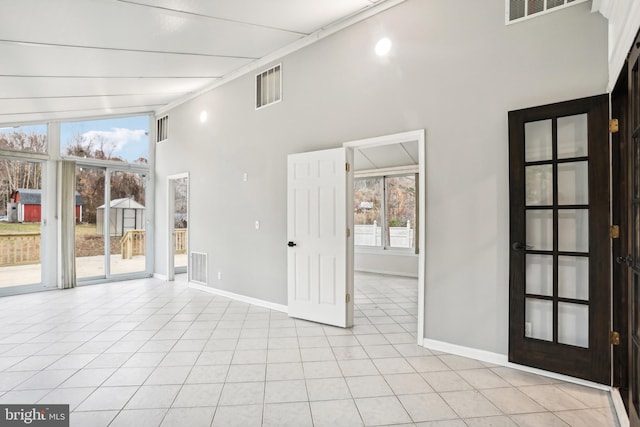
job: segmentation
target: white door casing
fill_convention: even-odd
[[[351,327],[353,323],[353,211],[353,187],[348,165],[352,164],[353,151],[349,148],[342,147],[328,150],[288,155],[287,231],[289,243],[288,252],[288,315],[293,317],[341,327]]]

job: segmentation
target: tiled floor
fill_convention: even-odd
[[[72,406],[71,426],[113,426],[318,426],[407,425],[450,427],[474,426],[617,426],[608,393],[422,348],[415,346],[416,280],[358,273],[356,285],[356,327],[345,330],[292,319],[285,314],[187,288],[185,282],[169,283],[151,279],[97,285],[67,290],[0,298],[0,403],[64,403]]]

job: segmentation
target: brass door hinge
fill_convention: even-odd
[[[346,172],[350,172],[351,166],[350,167],[350,163],[347,162],[345,168],[346,166]]]
[[[620,236],[620,229],[618,225],[612,225],[610,226],[609,235],[611,239],[618,239]]]
[[[352,237],[351,236],[350,228],[347,228],[346,231],[346,237],[348,238]]]
[[[619,124],[618,119],[610,119],[609,122],[609,132],[612,133],[617,133],[619,130]]]
[[[615,331],[611,331],[610,334],[610,344],[613,345],[620,345],[620,337],[619,333]]]
[[[349,292],[348,294],[347,292],[345,300],[347,304],[348,303],[349,303],[351,299]]]

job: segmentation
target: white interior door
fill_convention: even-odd
[[[341,148],[288,155],[288,316],[343,327],[351,327],[353,323],[353,242],[352,231],[353,213],[353,183],[349,171],[352,155],[351,148]]]

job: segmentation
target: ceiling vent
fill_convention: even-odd
[[[164,116],[157,120],[157,124],[156,141],[157,143],[162,142],[168,139],[168,116]]]
[[[256,75],[256,109],[259,109],[271,104],[281,101],[282,95],[282,79],[281,66],[280,64],[261,73]]]

